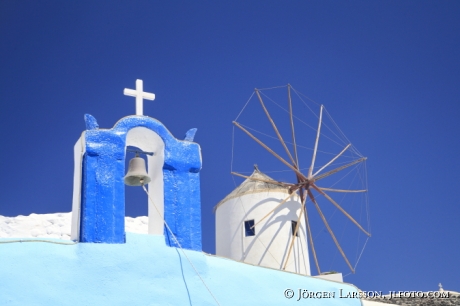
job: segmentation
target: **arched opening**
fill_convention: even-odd
[[[153,156],[140,154],[140,156],[146,160],[147,172],[152,181],[146,186],[154,203],[149,200],[142,187],[137,187],[125,186],[125,216],[135,217],[141,215],[148,215],[148,234],[155,235],[163,235],[164,231],[164,227],[163,223],[164,217],[164,188],[163,175],[164,153],[164,143],[160,136],[149,129],[142,127],[136,127],[128,131],[126,138],[126,147],[134,147],[146,152],[153,152]],[[128,169],[129,161],[136,155],[128,151],[125,155],[125,173]]]
[[[144,234],[148,233],[148,206],[146,203],[147,196],[143,189],[138,186],[131,186],[125,185],[125,217],[131,217],[125,219],[125,232],[131,232]],[[132,158],[136,157],[136,153],[132,150],[143,151],[139,148],[134,146],[127,146],[125,154],[125,173],[127,174],[129,170],[129,165]],[[145,161],[145,165],[148,166],[146,155],[140,153],[137,157],[141,158]]]

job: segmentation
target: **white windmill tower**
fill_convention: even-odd
[[[273,179],[263,173],[255,166],[253,174],[215,206],[216,220],[216,254],[222,256],[256,265],[278,269],[283,269],[296,273],[310,275],[310,266],[305,231],[305,222],[302,218],[297,227],[298,215],[301,210],[300,196],[293,192],[289,198],[289,187],[278,184],[273,184]],[[292,254],[288,254],[289,244],[293,243]],[[279,204],[286,199],[284,206]],[[269,217],[265,215],[272,210]]]
[[[264,90],[256,89],[255,93],[269,124],[274,133],[271,137],[266,130],[262,131],[250,126],[262,121],[251,113],[249,124],[239,122],[239,118],[254,95],[250,99],[233,123],[245,134],[255,141],[264,152],[269,152],[274,158],[266,167],[275,167],[276,162],[295,175],[296,181],[288,183],[286,177],[275,179],[261,172],[257,166],[252,174],[244,175],[233,170],[234,163],[232,158],[232,174],[247,179],[216,205],[216,254],[222,256],[252,264],[308,275],[312,274],[310,270],[310,255],[314,261],[318,275],[321,273],[318,257],[318,239],[320,254],[325,240],[332,240],[335,250],[327,249],[326,253],[339,253],[353,274],[370,235],[367,198],[367,181],[365,163],[366,157],[362,156],[343,134],[321,104],[319,108],[319,114],[314,112],[291,86],[287,84],[288,100],[288,107],[284,107],[264,94]],[[355,258],[349,258],[345,253],[349,250],[339,241],[350,236],[347,231],[353,230],[366,237],[361,242],[365,241],[361,250],[355,246],[356,252]],[[291,96],[291,89],[297,94],[301,101],[314,114],[315,128],[307,123],[304,114],[294,114]],[[262,97],[263,96],[286,113],[277,110],[270,112]],[[312,135],[293,127],[296,120],[306,125]],[[274,117],[280,118],[280,114],[288,118],[288,123],[278,127],[275,123]],[[348,223],[344,230],[337,234],[338,227],[333,223],[340,220]],[[246,160],[253,150],[246,142],[243,150]],[[292,142],[286,142],[282,136],[288,132]],[[316,210],[320,218],[312,218],[312,210]],[[276,144],[267,144],[275,140],[279,150],[273,149]],[[262,153],[253,155],[257,159],[262,158]],[[326,124],[324,116],[331,119]],[[300,141],[311,141],[302,145]],[[292,146],[292,153],[287,146]],[[307,164],[306,168],[300,167]]]

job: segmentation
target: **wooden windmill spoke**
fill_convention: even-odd
[[[370,237],[371,235],[367,231],[363,229],[361,225],[350,215],[338,204],[328,195],[319,188],[313,184],[312,183],[312,187],[316,190],[332,203],[335,206],[346,216],[362,231],[368,236]]]
[[[328,223],[325,217],[315,199],[311,191],[307,189],[308,194],[310,198],[314,204],[322,220],[331,236],[339,251],[349,267],[352,272],[354,273],[355,271],[349,261],[339,243]]]
[[[344,153],[351,145],[352,144],[348,144],[341,152],[330,161],[313,174],[313,178],[315,176],[324,169],[332,163]]]
[[[290,120],[292,136],[293,145],[294,153],[296,161],[295,166],[299,169],[300,167],[298,159],[297,148],[295,136],[294,125],[293,119],[292,102],[290,89],[291,87],[289,83],[288,85],[288,98],[289,106]]]
[[[304,212],[304,216],[308,233],[308,238],[312,252],[317,270],[318,274],[320,275],[321,273],[318,260],[317,258],[312,235],[310,226],[308,218],[308,213],[306,207],[306,200],[305,203],[302,208],[303,208]]]
[[[322,117],[323,105],[321,105],[320,110],[319,120],[317,132],[314,149],[313,153],[311,166],[310,166],[308,174],[308,178],[311,178],[312,176],[312,172],[313,170],[316,157],[317,149],[319,140],[321,125],[322,121]]]
[[[300,171],[290,164],[276,153],[272,150],[266,145],[261,141],[240,125],[238,122],[234,121],[233,122],[234,126],[235,125],[247,134],[260,145],[272,154],[278,159],[292,170],[296,172],[299,176],[305,180],[306,180],[306,178]]]
[[[323,163],[321,156],[323,152],[319,146],[319,141],[322,131],[325,138],[322,119],[323,113],[327,113],[322,104],[318,116],[318,120],[311,160],[302,161],[304,169],[300,169],[299,150],[298,152],[294,119],[298,118],[293,115],[293,102],[290,91],[294,90],[289,83],[287,87],[288,99],[288,107],[291,135],[281,134],[283,130],[279,121],[275,123],[276,117],[274,112],[269,109],[264,100],[268,99],[262,90],[256,88],[255,92],[262,108],[276,135],[275,139],[279,140],[283,149],[277,149],[277,142],[270,148],[266,140],[257,138],[251,129],[233,120],[234,125],[240,129],[283,164],[295,173],[296,177],[294,180],[278,181],[268,177],[256,175],[246,175],[235,171],[230,174],[244,178],[249,182],[260,182],[255,185],[263,188],[264,183],[274,185],[268,185],[278,190],[285,189],[289,194],[284,195],[269,207],[263,212],[263,216],[250,228],[254,230],[255,226],[271,227],[273,219],[289,207],[288,202],[292,204],[294,194],[298,194],[300,201],[295,197],[296,205],[300,204],[299,216],[295,208],[295,217],[298,217],[296,226],[292,228],[292,235],[291,241],[285,241],[285,248],[281,255],[283,257],[277,259],[279,269],[287,270],[291,254],[297,266],[297,247],[301,247],[302,251],[307,250],[306,256],[313,257],[319,275],[321,273],[312,232],[315,230],[309,220],[312,220],[313,208],[308,207],[310,215],[305,204],[311,200],[338,250],[351,271],[356,272],[347,257],[329,223],[314,196],[324,196],[336,208],[358,227],[358,235],[361,231],[370,237],[370,235],[353,217],[332,198],[330,192],[345,193],[360,193],[367,192],[366,187],[355,187],[355,189],[338,189],[346,187],[327,185],[329,175],[333,178],[336,173],[342,172],[339,176],[346,177],[349,172],[358,169],[351,166],[359,167],[367,158],[359,156],[340,162],[341,159],[345,159],[345,152],[350,152],[352,144],[340,143],[337,152],[324,159],[328,163]],[[304,233],[301,223],[302,217],[305,222],[305,238],[308,242],[296,239],[299,232]],[[327,187],[320,187],[316,185],[317,181],[322,185]],[[301,131],[297,128],[297,135]],[[333,142],[337,143],[333,139],[329,138]],[[288,138],[284,141],[283,136]],[[321,138],[322,144],[325,139]],[[315,163],[318,157],[318,164]],[[292,142],[292,148],[290,141],[290,137]],[[286,222],[295,222],[289,220]]]
[[[277,136],[285,150],[291,160],[294,165],[298,168],[296,161],[293,158],[284,141],[276,126],[267,109],[265,106],[263,101],[257,88],[255,91],[257,95],[262,107],[274,130],[277,135]]]
[[[294,184],[281,182],[272,180],[268,180],[254,177],[252,176],[248,176],[235,172],[231,172],[231,174],[237,176],[252,180],[259,181],[272,184],[278,185],[284,187],[289,187],[294,186]]]
[[[309,181],[314,182],[315,182],[326,177],[327,177],[340,171],[356,164],[364,161],[368,158],[364,157],[363,157],[361,158],[356,160],[350,163],[334,169],[327,172],[321,175],[314,177]]]
[[[294,191],[293,193],[289,194],[290,195],[281,202],[274,208],[270,211],[256,223],[251,227],[251,229],[253,228],[261,222],[271,214],[279,207],[287,202],[291,196],[292,197],[294,195]]]
[[[305,202],[305,200],[301,205],[301,209],[296,225],[292,238],[289,248],[288,252],[283,269],[284,271],[288,263],[289,257],[290,259],[290,254],[292,250],[293,245],[297,236],[297,234],[300,223],[301,218],[304,211],[302,208],[304,206]]]
[[[324,191],[336,192],[351,193],[356,193],[367,192],[367,190],[347,190],[339,189],[327,188],[316,186],[318,188]]]

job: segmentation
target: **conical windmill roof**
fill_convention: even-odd
[[[229,200],[233,198],[239,197],[248,194],[271,191],[282,192],[289,193],[289,188],[276,184],[250,179],[252,178],[256,178],[264,180],[275,181],[274,179],[263,173],[255,166],[254,172],[244,181],[235,189],[217,204],[214,208],[214,213],[218,207]]]

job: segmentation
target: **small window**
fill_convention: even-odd
[[[254,220],[248,220],[244,222],[245,232],[245,236],[255,236],[255,233]]]
[[[291,229],[292,235],[294,235],[297,224],[297,221],[291,221]],[[298,230],[297,229],[296,237],[298,237],[299,236],[300,226]]]

